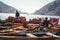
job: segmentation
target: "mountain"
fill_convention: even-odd
[[[0,13],[16,13],[16,11],[17,9],[4,3],[0,1]],[[22,12],[18,10],[19,13],[23,13]]]
[[[60,16],[60,0],[56,0],[46,5],[40,9],[34,12],[36,13],[33,14],[42,15],[53,15]]]

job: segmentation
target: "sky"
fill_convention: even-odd
[[[22,12],[33,13],[37,10],[41,8],[47,4],[55,0],[0,0],[1,1],[8,5],[9,5],[21,11]]]

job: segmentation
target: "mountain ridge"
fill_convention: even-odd
[[[22,12],[13,7],[6,4],[4,2],[0,1],[0,13],[16,13],[16,9],[19,13],[23,13]]]
[[[33,14],[42,15],[51,15],[60,16],[60,10],[59,12],[60,8],[60,0],[56,0],[46,5],[40,9],[34,12],[36,13]]]

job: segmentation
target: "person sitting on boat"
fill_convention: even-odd
[[[43,25],[44,27],[48,27],[49,21],[47,17],[46,17],[44,21],[43,20]]]

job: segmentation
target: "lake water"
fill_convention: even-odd
[[[48,17],[48,19],[51,18],[59,18],[59,25],[60,23],[60,16],[55,16],[43,15],[37,15],[25,14],[20,14],[21,16],[25,16],[27,21],[29,21],[29,19],[38,18],[43,17],[45,17],[43,18]],[[0,13],[0,19],[5,20],[8,16],[12,16],[15,17],[15,14],[11,13]]]

